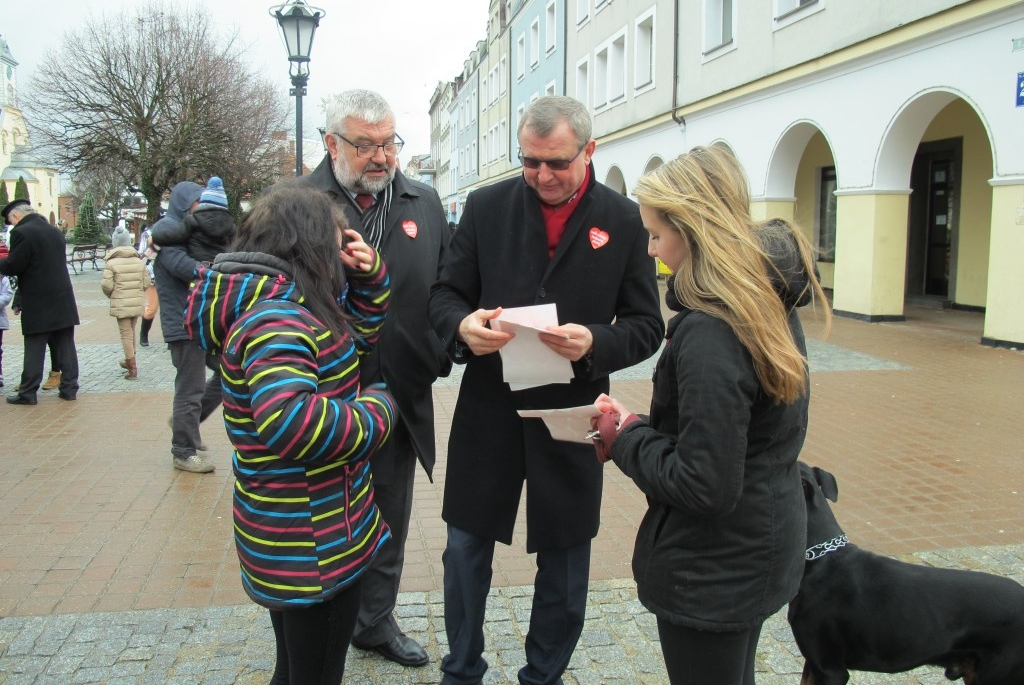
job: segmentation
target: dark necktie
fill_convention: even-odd
[[[367,209],[373,205],[374,201],[374,196],[369,194],[355,194],[355,200],[357,204],[360,208],[362,212],[366,212]]]

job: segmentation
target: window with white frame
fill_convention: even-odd
[[[496,162],[499,158],[499,144],[498,127],[494,126],[491,130],[490,138],[491,140],[489,157],[491,162]]]
[[[556,82],[552,79],[545,87],[545,96],[551,96],[556,95]]]
[[[490,159],[488,155],[489,148],[488,145],[488,133],[482,133],[481,149],[483,156],[483,166],[489,163]]]
[[[539,19],[535,19],[530,28],[530,58],[529,63],[531,67],[535,67],[539,64],[540,48],[540,26]]]
[[[475,140],[471,144],[470,149],[471,149],[469,162],[470,162],[472,172],[476,172],[478,169],[477,144]]]
[[[499,70],[499,91],[502,96],[507,92],[507,61],[505,57],[502,57],[500,61]]]
[[[593,103],[595,108],[600,108],[606,105],[608,101],[608,91],[607,91],[609,51],[607,46],[599,49],[595,54],[593,80]]]
[[[490,81],[489,102],[492,104],[498,101],[498,84],[499,78],[497,65],[491,70]]]
[[[521,122],[525,112],[526,106],[525,104],[521,104],[517,107],[516,116],[515,128],[518,136],[519,125]]]
[[[529,102],[532,103],[537,100],[539,99],[540,95],[538,92],[535,92],[531,94]]]
[[[634,52],[635,74],[634,87],[638,90],[654,84],[655,48],[654,38],[655,16],[655,11],[653,7],[649,12],[641,16],[636,20],[635,29]]]
[[[595,12],[599,11],[611,3],[611,0],[595,0]]]
[[[555,49],[556,45],[557,17],[555,1],[553,0],[546,5],[545,18],[545,52],[549,53]]]
[[[590,106],[589,91],[590,87],[589,74],[589,62],[588,58],[584,58],[577,63],[576,68],[576,89],[575,98],[579,101],[589,110]]]
[[[525,34],[521,34],[517,39],[516,58],[516,69],[517,79],[521,79],[524,78],[526,70],[526,38]]]
[[[609,45],[608,56],[608,89],[607,96],[609,102],[614,102],[625,96],[626,72],[626,40],[625,29],[620,34],[614,37]]]
[[[775,19],[781,18],[787,14],[807,6],[817,4],[820,0],[775,0]]]
[[[503,159],[505,159],[507,154],[507,146],[508,138],[507,121],[506,119],[502,119],[499,126],[499,156]]]
[[[705,0],[705,47],[704,52],[710,52],[733,41],[734,23],[733,0]]]
[[[483,95],[483,107],[485,111],[490,101],[488,97],[488,80],[486,77],[481,80],[481,91]]]
[[[477,96],[477,91],[474,89],[471,93],[470,99],[471,115],[471,123],[477,121],[477,113],[479,109],[479,100]]]
[[[578,27],[589,20],[590,12],[590,0],[576,0],[577,10],[576,21]]]

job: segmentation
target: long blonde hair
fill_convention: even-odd
[[[779,271],[767,249],[768,245],[789,244],[796,248],[813,300],[823,309],[827,327],[831,312],[816,274],[812,248],[800,231],[780,219],[760,224],[751,219],[747,179],[737,159],[727,147],[715,145],[693,149],[641,178],[634,192],[640,203],[658,212],[670,227],[679,232],[686,244],[687,255],[674,277],[675,295],[684,306],[724,320],[753,358],[754,367],[764,391],[778,402],[790,403],[807,393],[807,360],[797,347],[788,323],[788,309],[772,282],[773,276],[784,281],[786,276]],[[799,299],[807,293],[796,294]]]

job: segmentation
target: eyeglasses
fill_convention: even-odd
[[[538,169],[543,163],[552,171],[565,171],[580,155],[586,146],[582,146],[579,150],[571,159],[540,159],[524,156],[520,150],[518,158],[523,166],[528,169]]]
[[[394,141],[389,142],[382,144],[357,144],[350,141],[340,134],[334,133],[336,136],[356,149],[357,156],[361,158],[370,158],[376,155],[377,149],[382,149],[385,155],[393,157],[401,151],[404,145],[404,141],[400,137],[396,135]]]

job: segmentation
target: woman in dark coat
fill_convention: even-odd
[[[649,509],[638,531],[633,563],[640,601],[655,614],[670,681],[675,685],[753,685],[755,650],[763,621],[796,595],[803,567],[806,519],[796,461],[805,437],[809,394],[804,336],[795,309],[815,297],[829,314],[807,241],[785,221],[756,224],[750,216],[747,182],[738,162],[727,149],[714,146],[690,151],[641,179],[635,191],[649,236],[649,251],[674,271],[667,304],[677,312],[667,326],[668,343],[656,367],[650,419],[640,419],[612,397],[602,396],[598,455],[610,458],[647,495]]]

